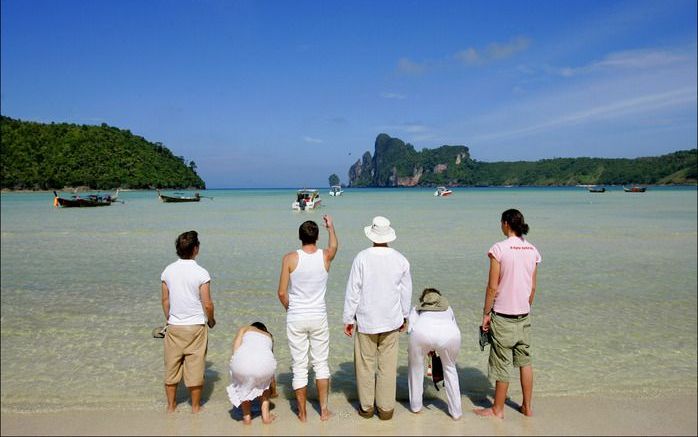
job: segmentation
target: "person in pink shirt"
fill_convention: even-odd
[[[493,245],[488,252],[490,260],[489,278],[486,292],[482,323],[483,330],[491,333],[491,344],[488,369],[489,377],[496,381],[493,407],[474,410],[479,416],[495,416],[503,419],[503,410],[509,383],[509,372],[512,365],[519,368],[523,399],[520,412],[527,416],[532,416],[532,404],[533,376],[530,341],[531,329],[530,310],[535,296],[537,268],[542,259],[537,249],[522,236],[529,232],[529,227],[520,211],[512,208],[503,212],[501,218],[501,230],[507,238]]]

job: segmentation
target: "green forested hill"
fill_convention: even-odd
[[[96,126],[61,123],[46,124],[22,121],[2,116],[0,122],[1,127],[0,170],[2,188],[17,189],[60,189],[64,187],[88,186],[93,189],[134,188],[205,188],[205,183],[196,172],[196,165],[193,161],[186,163],[183,157],[173,155],[171,151],[160,143],[153,143],[128,131],[106,125]]]
[[[441,185],[519,185],[542,186],[588,184],[695,184],[698,179],[698,153],[696,149],[680,151],[660,156],[629,159],[589,158],[560,158],[535,161],[501,162],[482,162],[471,159],[469,147],[463,146],[444,146],[418,151],[410,144],[381,133],[376,138],[373,157],[368,151],[349,169],[349,184],[356,187],[365,186],[383,187],[388,186]]]

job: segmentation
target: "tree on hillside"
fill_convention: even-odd
[[[340,185],[340,179],[338,176],[338,175],[333,173],[333,174],[329,176],[329,185],[332,186],[336,185]]]

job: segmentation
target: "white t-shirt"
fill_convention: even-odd
[[[170,309],[168,323],[172,325],[190,325],[207,324],[207,319],[200,299],[200,286],[210,281],[211,279],[207,270],[198,265],[194,259],[179,259],[166,267],[161,276],[161,281],[165,282],[169,290]]]
[[[407,318],[409,313],[412,293],[412,283],[409,262],[400,252],[388,247],[372,247],[362,251],[355,257],[346,287],[343,321],[346,325],[356,323],[358,332],[366,334],[373,334],[387,332],[397,329],[403,324],[403,318]]]

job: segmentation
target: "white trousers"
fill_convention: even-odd
[[[424,359],[429,351],[435,350],[441,359],[444,373],[444,383],[447,396],[448,411],[452,418],[457,419],[462,415],[461,399],[459,381],[456,366],[456,360],[460,349],[461,335],[457,326],[446,325],[442,324],[431,326],[421,321],[409,335],[408,357],[408,365],[409,369],[408,382],[411,412],[419,412],[423,407]]]
[[[292,363],[292,386],[294,390],[308,386],[308,372],[309,356],[312,364],[316,379],[329,379],[330,375],[328,360],[329,352],[329,329],[326,315],[321,318],[315,318],[307,320],[287,321],[287,334]]]

